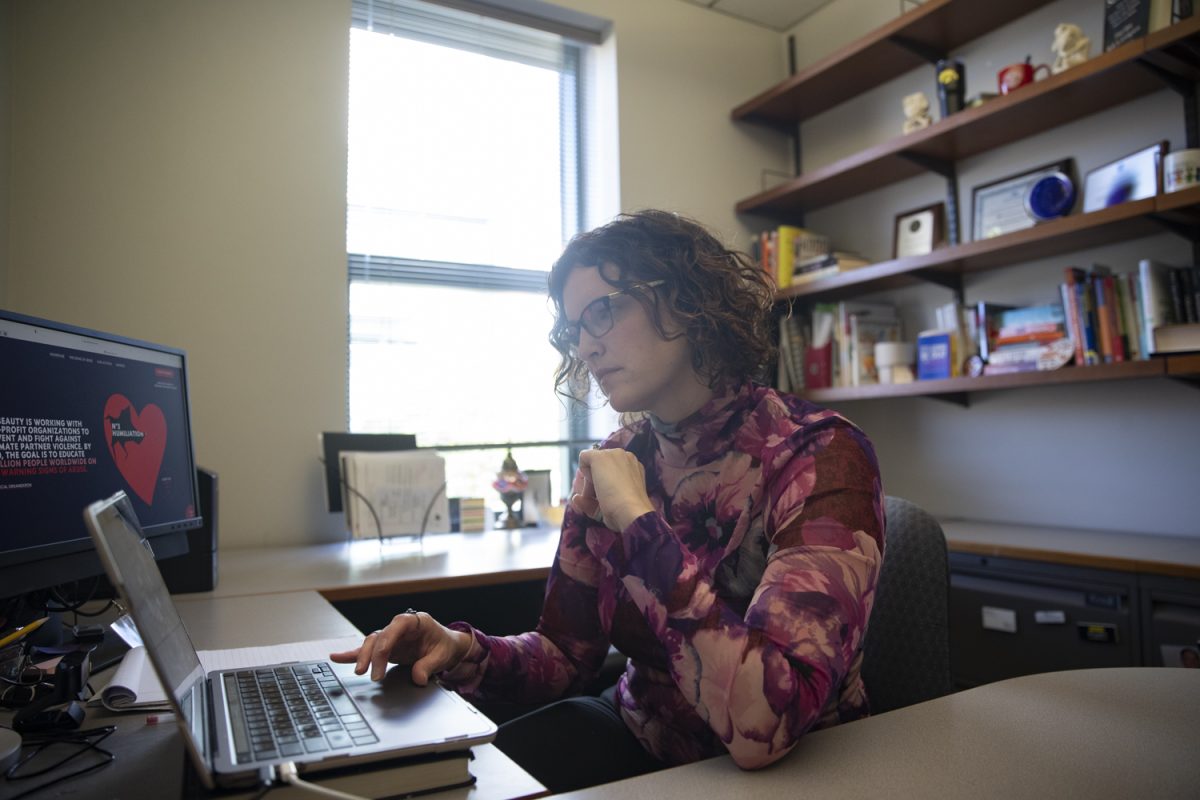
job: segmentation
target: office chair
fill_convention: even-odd
[[[907,500],[890,496],[885,499],[886,529],[885,554],[877,586],[875,600],[864,643],[862,673],[872,713],[881,713],[951,693],[953,684],[950,669],[948,612],[949,578],[947,547],[941,527],[931,515]]]

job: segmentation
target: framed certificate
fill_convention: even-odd
[[[893,259],[908,256],[923,255],[944,244],[944,203],[936,204],[897,215],[894,230]]]
[[[1060,174],[1070,176],[1073,172],[1073,160],[1065,159],[1038,168],[977,187],[973,191],[972,241],[977,241],[1033,227],[1039,220],[1030,210],[1028,200],[1030,191],[1042,179]]]
[[[1085,213],[1130,201],[1143,199],[1160,193],[1162,188],[1162,164],[1168,145],[1167,141],[1162,141],[1088,172],[1085,180],[1083,209]]]

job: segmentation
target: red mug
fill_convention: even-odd
[[[1004,95],[1022,86],[1034,82],[1037,70],[1046,70],[1046,74],[1050,75],[1050,69],[1048,65],[1043,64],[1035,66],[1027,62],[1011,64],[1000,70],[997,75],[998,85],[1000,93]]]

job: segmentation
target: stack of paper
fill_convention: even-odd
[[[343,505],[348,529],[354,538],[381,538],[395,536],[450,532],[449,504],[445,491],[445,461],[437,452],[425,450],[387,452],[342,452],[341,457],[341,470],[343,482]]]

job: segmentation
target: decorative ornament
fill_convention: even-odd
[[[1060,23],[1055,29],[1051,48],[1055,55],[1054,62],[1051,67],[1051,74],[1057,74],[1086,61],[1090,56],[1090,39],[1084,35],[1079,26],[1071,23]]]
[[[930,103],[924,92],[916,92],[903,97],[903,107],[905,118],[902,130],[905,134],[928,127],[933,122],[930,113]]]
[[[522,500],[524,491],[528,485],[528,478],[518,467],[509,448],[502,463],[501,469],[492,485],[499,494],[507,510],[507,514],[503,527],[507,529],[513,529],[521,527],[521,521],[513,511],[513,507],[517,502]]]

